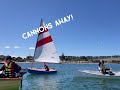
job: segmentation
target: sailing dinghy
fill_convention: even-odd
[[[44,31],[43,32],[39,32],[38,35],[37,41],[34,53],[34,61],[44,63],[60,63],[60,60],[58,55],[56,51],[56,49],[53,42],[52,38],[47,28],[44,28]],[[28,72],[32,74],[53,74],[57,72],[57,70],[53,69],[50,68],[49,71],[47,71],[44,69],[35,68],[31,67],[32,68],[28,68]],[[45,24],[44,25],[42,18],[41,20],[40,27],[45,27]]]
[[[94,75],[104,76],[108,77],[106,76],[111,77],[111,76],[114,77],[120,77],[120,72],[118,71],[114,72],[116,71],[112,72],[112,74],[103,74],[99,71],[95,70],[78,70],[82,73],[84,73]]]
[[[18,90],[22,89],[22,77],[18,78],[0,78],[0,90]]]
[[[19,77],[13,78],[6,78],[0,77],[0,90],[21,90],[22,88],[22,78],[25,73],[26,73],[26,69],[22,69],[19,73]],[[3,75],[4,77],[3,71],[0,71],[0,76],[2,76]]]

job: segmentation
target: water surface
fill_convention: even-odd
[[[24,75],[23,80],[22,90],[120,90],[120,78],[109,78],[97,76],[94,76],[86,74],[81,73],[77,70],[97,70],[97,64],[50,64],[49,66],[52,68],[56,68],[58,71],[58,73],[53,75],[32,75],[28,73]],[[115,71],[120,71],[119,66],[120,68],[120,64],[106,64],[107,67],[113,67],[111,68]],[[32,66],[29,64],[19,64],[24,68],[26,68]],[[34,67],[38,68],[43,67],[42,64],[34,64]]]

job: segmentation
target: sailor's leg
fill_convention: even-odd
[[[103,69],[101,70],[104,75],[105,73],[105,69]]]
[[[110,70],[110,68],[106,68],[105,70],[108,71],[106,70]]]
[[[0,78],[6,78],[5,74],[0,74]]]

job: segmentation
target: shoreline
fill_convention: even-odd
[[[98,64],[100,62],[95,62],[83,61],[62,61],[59,63],[50,63],[53,64]],[[22,63],[30,64],[33,63],[38,64],[42,62],[16,62],[14,63],[19,63],[17,64]],[[107,61],[109,62],[105,62],[105,64],[120,64],[120,62],[111,62]],[[0,64],[4,64],[4,62],[0,62]]]
[[[82,63],[75,63],[71,62],[73,63],[69,62],[62,62],[58,63],[48,63],[51,64],[99,64],[97,63],[90,63],[86,62]],[[19,64],[20,63],[31,64],[32,62],[17,62],[15,62]],[[104,63],[107,64],[120,64],[120,63]],[[33,63],[34,64],[38,64],[42,62],[33,62]]]

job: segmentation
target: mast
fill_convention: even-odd
[[[38,39],[39,35],[40,32],[39,31],[37,38],[35,48],[34,52],[34,56],[33,57],[35,57],[35,55],[37,44]],[[43,26],[44,26],[44,24],[42,19],[41,17],[40,27]],[[36,60],[33,58],[32,64],[31,65],[31,69],[33,66],[33,62]]]

